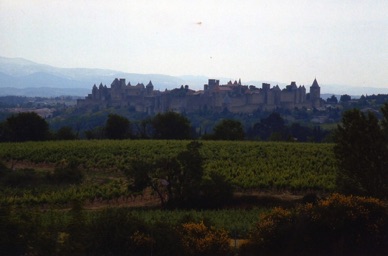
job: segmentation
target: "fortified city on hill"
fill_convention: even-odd
[[[125,107],[137,112],[143,112],[151,114],[169,111],[184,112],[188,113],[202,110],[206,110],[220,112],[226,109],[231,112],[236,113],[251,113],[259,109],[268,110],[279,108],[289,109],[306,107],[307,108],[319,107],[322,105],[320,97],[320,86],[315,78],[308,93],[307,94],[305,86],[298,86],[293,82],[282,89],[277,85],[272,88],[269,83],[263,83],[261,89],[251,85],[242,85],[241,80],[220,85],[219,80],[213,79],[209,79],[203,90],[196,91],[189,89],[188,84],[179,88],[163,91],[155,90],[151,80],[146,86],[139,84],[133,86],[129,83],[127,85],[125,79],[115,79],[112,83],[110,89],[105,85],[93,86],[92,93],[83,99],[78,100],[77,106],[82,107],[89,107],[97,105],[103,107]]]

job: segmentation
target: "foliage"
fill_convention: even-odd
[[[276,137],[279,138],[275,140],[284,140],[285,136],[285,122],[279,113],[273,112],[266,118],[262,118],[259,123],[256,123],[253,128],[253,134],[258,137],[262,140],[267,140],[271,138],[272,135],[273,141]]]
[[[54,134],[56,140],[74,140],[78,138],[78,137],[70,126],[63,126]]]
[[[338,103],[338,100],[336,96],[334,95],[330,96],[332,97],[327,98],[327,103],[336,104]]]
[[[388,142],[388,103],[385,103],[381,109],[381,111],[383,115],[382,122],[381,120],[382,129],[384,133],[385,138]]]
[[[234,189],[230,182],[223,175],[213,171],[208,176],[203,178],[200,188],[201,194],[201,203],[202,207],[209,209],[219,209],[228,204],[232,200],[233,196]]]
[[[258,189],[281,190],[285,189],[293,191],[310,190],[335,191],[335,180],[337,173],[337,164],[334,157],[332,144],[294,143],[251,142],[215,141],[203,141],[200,150],[204,163],[204,176],[213,171],[222,175],[236,187],[244,189]],[[87,141],[81,140],[79,141],[33,142],[19,143],[0,143],[0,160],[10,163],[17,163],[21,162],[37,164],[54,165],[64,159],[73,159],[78,163],[82,163],[79,168],[97,174],[112,171],[126,170],[134,159],[143,160],[147,163],[154,163],[162,159],[175,157],[186,148],[188,141],[136,140],[131,141],[97,140]]]
[[[6,127],[5,132],[10,132],[4,136],[6,141],[38,141],[47,140],[49,136],[49,126],[47,122],[41,117],[37,114],[33,112],[23,112],[25,113],[20,113],[16,115],[13,115],[6,120],[5,125]]]
[[[337,194],[332,194],[329,198],[319,201],[315,204],[309,204],[298,206],[297,208],[288,210],[280,208],[276,208],[269,213],[263,214],[253,230],[248,244],[242,247],[241,255],[251,255],[252,252],[268,255],[383,255],[387,252],[388,226],[388,214],[387,209],[383,202],[373,198],[355,197],[352,196],[348,197]]]
[[[345,103],[350,101],[351,100],[351,96],[350,96],[346,94],[342,95],[340,97],[340,102]]]
[[[77,184],[81,183],[84,177],[83,173],[82,172],[78,167],[78,163],[74,161],[71,161],[63,160],[57,164],[57,166],[52,174],[48,174],[48,179],[58,184]]]
[[[200,219],[194,223],[178,222],[180,221],[171,222],[167,219],[147,223],[127,209],[123,208],[110,208],[98,211],[85,211],[80,204],[75,202],[70,211],[55,211],[51,210],[43,211],[36,209],[15,209],[0,207],[0,249],[3,255],[166,255],[199,255],[195,252],[202,252],[206,255],[223,255],[230,250],[228,232],[221,228],[216,228],[206,224]],[[181,214],[175,211],[169,213],[172,215]],[[155,217],[159,215],[165,212],[156,212]],[[186,247],[189,242],[194,247]]]
[[[161,113],[157,114],[152,120],[152,124],[154,131],[154,139],[174,139],[178,140],[189,139],[191,138],[191,133],[190,122],[187,118],[182,115],[175,112],[169,111],[171,112]]]
[[[300,123],[296,121],[288,125],[285,119],[278,112],[274,112],[265,117],[266,118],[261,118],[260,122],[254,124],[247,132],[247,138],[251,140],[274,141],[287,141],[310,142],[324,142],[328,138],[330,134],[330,130],[325,130],[318,126],[309,125],[307,126]],[[304,109],[300,109],[294,108],[294,115],[299,119],[305,119],[308,111]],[[337,112],[333,111],[327,114],[330,118],[334,118]]]
[[[93,255],[133,255],[134,245],[131,240],[134,238],[135,232],[145,232],[146,228],[142,221],[130,215],[127,211],[123,211],[118,209],[106,209],[99,213],[96,218],[94,218],[90,224],[87,240],[88,241],[86,250]]]
[[[234,120],[228,119],[224,119],[215,126],[213,130],[213,134],[212,138],[216,140],[244,140],[245,134],[244,135],[244,130],[242,125],[241,122]]]
[[[13,219],[11,213],[10,208],[0,207],[0,250],[2,254],[7,255],[21,255],[25,253],[27,245],[26,241],[20,236],[21,231],[20,227],[17,222]]]
[[[203,158],[200,153],[199,150],[202,145],[201,143],[194,141],[187,145],[187,149],[177,154],[177,157],[167,158],[163,158],[153,163],[140,159],[136,159],[131,162],[129,168],[126,172],[127,177],[130,182],[129,189],[134,192],[141,192],[147,187],[151,187],[158,195],[161,201],[162,206],[173,208],[177,207],[182,208],[192,208],[203,207],[209,195],[215,200],[217,196],[216,186],[221,184],[219,176],[213,175],[210,177],[212,181],[202,185],[203,173]],[[226,185],[222,184],[223,187],[217,192],[224,193]],[[226,193],[224,197],[231,195],[231,193]],[[214,180],[211,178],[218,178],[218,180]]]
[[[198,223],[185,223],[179,228],[179,232],[182,245],[186,255],[226,255],[231,254],[231,249],[229,245],[229,240],[228,233],[224,230],[217,230],[212,227],[208,227],[202,222]]]
[[[148,139],[152,137],[153,135],[152,119],[151,118],[147,118],[140,121],[136,124],[135,124],[137,131],[136,133],[138,138],[143,139]]]
[[[106,122],[105,129],[105,134],[108,139],[125,139],[130,137],[131,135],[131,126],[130,121],[126,118],[122,116],[115,114],[109,114]]]
[[[337,181],[340,187],[344,192],[380,197],[386,197],[388,194],[388,137],[385,136],[384,131],[379,124],[378,120],[375,115],[370,112],[366,114],[356,109],[347,111],[343,114],[342,123],[337,129],[335,133],[335,140],[336,144],[334,148],[335,156],[339,164],[340,168]],[[388,115],[386,115],[385,120],[388,119]]]
[[[245,238],[244,230],[253,227],[248,244],[244,246],[239,255],[263,254],[268,255],[386,255],[388,236],[387,209],[383,202],[376,199],[357,197],[349,197],[335,194],[314,204],[301,205],[293,209],[276,208],[272,212],[257,210],[188,211],[132,210],[125,208],[111,208],[95,211],[84,210],[80,204],[75,202],[70,211],[46,209],[45,211],[28,207],[14,208],[0,206],[0,248],[2,253],[8,255],[226,255],[230,254],[229,242],[234,236],[236,230]],[[235,226],[242,224],[247,226],[241,227]]]
[[[0,122],[0,142],[3,142],[10,141],[10,136],[11,132],[10,127],[5,123],[7,122]]]
[[[30,187],[38,185],[44,181],[42,176],[36,173],[34,169],[25,168],[16,170],[12,170],[5,168],[2,170],[0,170],[0,185],[11,187]]]

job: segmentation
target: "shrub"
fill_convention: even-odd
[[[91,255],[142,255],[142,253],[138,253],[137,249],[143,249],[145,244],[149,244],[150,241],[143,239],[148,238],[145,224],[140,220],[132,216],[124,209],[107,209],[98,214],[98,216],[92,220],[89,226],[87,238],[89,241],[86,245],[86,251]],[[135,241],[140,248],[135,248]]]
[[[176,242],[180,240],[180,237],[178,231],[173,225],[163,222],[157,222],[154,224],[150,225],[148,235],[148,237],[145,233],[145,241],[144,245],[147,245],[147,242],[151,242],[148,247],[148,251],[143,249],[144,253],[145,251],[144,255],[163,255],[167,256],[174,255],[185,255],[182,247],[180,243]],[[138,249],[139,252],[141,248],[137,243],[134,242],[135,245]],[[152,250],[150,254],[150,246],[152,246]],[[150,233],[151,237],[152,240],[150,240]]]
[[[301,205],[291,210],[287,210],[280,208],[275,208],[272,212],[262,215],[259,222],[251,233],[250,242],[241,248],[241,255],[248,255],[253,252],[268,255],[360,255],[383,255],[387,252],[388,226],[387,209],[383,202],[372,198],[357,197],[335,194],[326,199],[319,201],[315,204],[311,204]]]
[[[84,177],[83,173],[82,172],[78,167],[78,163],[74,161],[72,161],[62,160],[62,161],[58,163],[53,173],[48,175],[48,179],[58,184],[78,184],[82,182]]]
[[[204,178],[201,185],[201,194],[199,207],[209,209],[217,209],[221,208],[231,202],[233,198],[233,188],[231,184],[225,177],[220,174],[216,172],[211,172],[208,177]]]
[[[226,255],[231,254],[231,249],[229,245],[229,238],[227,232],[224,230],[217,230],[212,227],[208,227],[202,222],[198,223],[183,223],[179,229],[181,240],[181,244],[185,252],[185,255]]]
[[[37,185],[40,182],[42,182],[42,177],[33,169],[27,168],[15,170],[8,169],[4,169],[0,166],[0,184],[1,184],[5,186],[20,187],[25,187]]]
[[[2,207],[0,206],[0,250],[2,254],[7,255],[23,255],[27,249],[26,242],[20,234],[21,233],[20,226],[12,217],[12,214],[9,208]]]

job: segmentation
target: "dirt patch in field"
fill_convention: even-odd
[[[102,201],[85,202],[84,206],[84,209],[91,210],[96,210],[113,207],[115,208],[118,207],[123,207],[144,208],[155,208],[160,206],[160,202],[159,198],[155,197],[142,197],[144,198],[138,197],[140,198],[123,198],[115,199],[107,201],[106,200]]]
[[[247,193],[239,192],[235,193],[233,198],[225,208],[246,209],[248,210],[254,207],[264,207],[268,208],[277,207],[286,207],[284,208],[292,207],[302,202],[303,198],[303,195],[297,195],[289,193],[281,193],[277,194],[272,192],[264,192],[256,191]],[[107,201],[99,200],[95,200],[92,202],[85,202],[84,209],[96,210],[111,207],[123,207],[146,208],[157,208],[161,206],[159,197],[148,192],[141,196],[124,198],[124,197]]]
[[[35,169],[51,171],[52,170],[55,168],[55,164],[51,163],[34,163],[26,161],[10,161],[5,163],[6,167],[10,169],[16,170],[17,169]]]

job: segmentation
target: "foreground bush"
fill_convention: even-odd
[[[5,207],[0,206],[0,255],[92,255],[97,256],[116,255],[120,256],[135,255],[158,255],[162,256],[179,255],[231,255],[228,232],[217,229],[201,223],[188,222],[184,219],[178,224],[169,224],[165,222],[146,223],[133,215],[125,208],[109,208],[101,211],[91,212],[83,210],[81,202],[74,202],[71,210],[62,217],[63,212],[53,212],[43,215],[40,209],[25,209]]]
[[[52,182],[58,184],[78,184],[82,182],[84,178],[84,174],[82,172],[78,167],[78,165],[77,161],[70,160],[70,161],[62,159],[59,163],[57,163],[53,173],[48,175],[48,179]]]
[[[186,256],[187,255],[226,255],[231,254],[231,249],[229,245],[229,240],[228,233],[224,230],[217,230],[212,227],[208,227],[202,222],[200,223],[184,223],[179,229],[180,239]]]
[[[255,255],[259,254],[268,255],[387,255],[388,223],[388,218],[387,209],[383,202],[372,198],[357,197],[335,194],[326,199],[319,201],[315,204],[306,204],[290,210],[286,210],[281,208],[276,208],[271,212],[263,215],[253,231],[252,231],[249,243],[241,247],[241,255]]]

